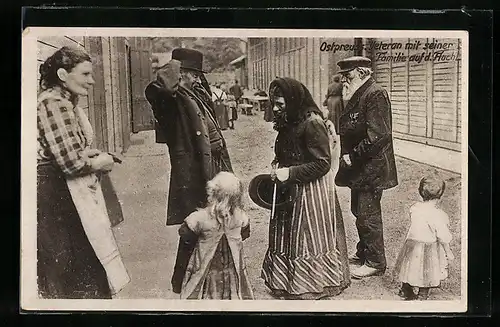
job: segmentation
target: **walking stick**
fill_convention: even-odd
[[[272,206],[271,219],[273,219],[274,218],[276,202],[277,190],[277,183],[278,182],[274,181],[273,196],[272,202]],[[278,166],[279,165],[276,165],[276,169]]]

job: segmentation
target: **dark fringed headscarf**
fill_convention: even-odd
[[[279,96],[283,96],[285,100],[285,109],[284,115],[279,115],[275,117],[277,120],[281,120],[285,119],[287,124],[297,124],[306,118],[308,114],[313,112],[324,118],[322,112],[314,101],[308,89],[300,82],[291,78],[286,77],[284,78],[277,78],[270,84],[269,93],[272,103],[274,104],[273,98]],[[283,126],[284,121],[279,122],[275,120],[275,129],[279,129],[281,124]]]

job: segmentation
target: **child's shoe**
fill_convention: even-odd
[[[418,296],[418,300],[427,300],[429,297],[429,288],[419,288]]]
[[[403,283],[401,288],[399,291],[398,295],[406,300],[415,300],[417,297],[413,290],[413,287],[407,283]]]

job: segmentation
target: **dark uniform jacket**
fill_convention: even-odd
[[[348,166],[344,161],[340,159],[340,167],[336,179],[337,185],[350,187],[352,189],[390,189],[398,184],[392,137],[392,127],[391,104],[386,90],[377,84],[373,78],[369,78],[353,95],[345,107],[339,119],[339,132],[341,139],[341,155],[349,154],[352,165]]]

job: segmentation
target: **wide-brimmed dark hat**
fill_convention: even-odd
[[[196,71],[202,73],[207,73],[202,69],[203,61],[203,54],[199,51],[193,49],[183,48],[177,48],[172,51],[172,59],[180,60],[181,64],[181,68]]]
[[[371,68],[371,60],[368,58],[360,56],[354,56],[342,60],[337,63],[340,69],[337,73],[344,73],[352,70],[358,67],[362,67]]]
[[[250,182],[248,190],[249,191],[249,195],[253,202],[259,206],[266,209],[272,209],[273,199],[273,194],[275,182],[271,178],[271,174],[263,174],[255,176]],[[294,202],[296,198],[299,190],[295,184],[284,184],[277,181],[277,187],[275,207],[277,209]]]

